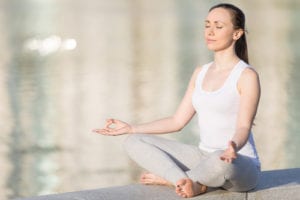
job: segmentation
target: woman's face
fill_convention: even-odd
[[[229,48],[231,45],[233,48],[235,41],[240,37],[237,37],[240,31],[241,30],[235,30],[232,21],[231,16],[229,11],[223,8],[216,8],[212,10],[211,10],[208,15],[205,21],[205,39],[208,49],[216,52],[219,51]]]

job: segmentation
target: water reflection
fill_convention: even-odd
[[[132,0],[96,1],[61,1],[45,0],[41,1],[27,0],[21,1],[12,0],[1,2],[0,13],[0,29],[2,33],[0,44],[1,59],[0,64],[0,124],[2,132],[0,136],[0,167],[1,171],[0,188],[0,198],[4,199],[13,197],[79,190],[132,183],[140,170],[130,161],[122,148],[124,136],[111,138],[103,137],[92,134],[90,130],[101,125],[106,117],[116,117],[132,122],[142,122],[171,114],[179,103],[195,66],[210,61],[211,55],[205,48],[202,38],[203,21],[209,7],[218,1],[207,3],[189,0],[183,1],[136,1]],[[297,23],[299,2],[290,0],[283,2],[256,1],[252,4],[235,2],[244,9],[248,18],[249,40],[251,63],[260,71],[263,88],[263,94],[259,111],[256,121],[255,134],[264,169],[270,169],[286,167],[299,167],[300,163],[297,158],[300,128],[298,124],[299,118],[299,70],[297,64],[300,58],[298,51],[298,31],[300,27]],[[183,132],[171,136],[189,143],[195,143],[197,138],[196,123],[192,122]]]
[[[37,51],[41,56],[45,56],[49,54],[54,53],[60,50],[73,50],[76,48],[77,44],[76,40],[74,39],[69,38],[69,39],[62,40],[62,38],[56,35],[52,35],[44,39],[32,38],[29,39],[25,41],[24,48],[26,50],[33,51]]]

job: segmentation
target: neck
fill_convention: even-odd
[[[235,53],[234,49],[233,48],[229,48],[221,51],[215,52],[214,56],[214,60],[215,66],[217,69],[221,69],[232,68],[240,59]]]

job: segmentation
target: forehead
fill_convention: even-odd
[[[230,11],[226,9],[222,8],[216,8],[212,10],[208,13],[208,14],[206,18],[206,21],[211,22],[218,22],[229,23],[233,22],[230,20],[232,19]]]

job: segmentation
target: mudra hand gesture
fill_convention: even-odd
[[[101,129],[94,129],[93,132],[98,133],[104,135],[108,135],[112,136],[121,135],[129,133],[133,132],[132,131],[132,126],[129,124],[125,122],[115,119],[107,119],[105,125],[105,127]]]
[[[234,159],[235,160],[237,157],[236,148],[237,148],[235,143],[233,141],[229,141],[228,146],[228,148],[221,154],[220,159],[228,163],[232,163]]]

